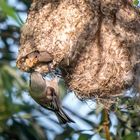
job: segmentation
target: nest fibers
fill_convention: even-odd
[[[56,0],[37,0],[32,3],[26,23],[22,28],[19,53],[17,60],[17,66],[25,72],[28,65],[25,61],[29,53],[36,50],[41,51],[46,51],[53,56],[53,60],[50,65],[54,69],[59,66],[62,69],[65,81],[69,86],[81,99],[91,99],[95,97],[99,99],[108,99],[119,94],[124,90],[133,85],[138,88],[139,82],[138,76],[140,67],[139,63],[140,53],[140,19],[139,12],[128,3],[121,0]],[[41,72],[45,71],[44,68],[46,64],[35,65],[34,69]],[[25,70],[23,66],[26,66]],[[47,68],[45,72],[48,72]]]

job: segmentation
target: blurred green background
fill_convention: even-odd
[[[92,101],[83,102],[79,101],[73,93],[71,93],[65,97],[64,96],[63,104],[66,110],[76,123],[63,126],[59,125],[53,113],[42,108],[34,102],[28,94],[28,87],[29,75],[20,71],[16,67],[16,57],[18,52],[20,32],[20,28],[24,23],[26,19],[28,10],[30,6],[30,0],[0,0],[0,140],[66,140],[101,140],[105,139],[105,134],[103,130],[104,125],[103,122],[104,118],[103,111],[103,107],[100,105],[96,106],[96,102]],[[109,112],[109,124],[111,136],[112,140],[140,140],[140,101],[139,94],[134,93],[133,90],[130,89],[122,99],[118,99],[118,103],[112,107],[112,111]],[[138,6],[138,0],[134,0],[134,4]]]

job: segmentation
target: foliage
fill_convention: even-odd
[[[133,4],[137,6],[139,4],[139,0],[133,0]]]
[[[78,111],[74,111],[67,109],[73,116],[77,120],[78,120],[86,126],[88,126],[89,129],[78,128],[78,125],[74,124],[71,125],[61,126],[52,118],[51,112],[44,110],[34,103],[30,101],[32,99],[28,96],[28,101],[25,97],[28,91],[27,76],[20,74],[22,73],[16,69],[15,63],[17,48],[19,41],[20,28],[22,23],[19,14],[22,13],[26,13],[30,5],[29,0],[17,0],[17,4],[19,3],[23,5],[23,9],[17,9],[15,4],[14,6],[9,5],[7,0],[1,0],[0,3],[0,139],[4,139],[9,140],[13,139],[18,140],[41,140],[45,139],[66,140],[64,139],[71,140],[77,139],[79,140],[98,139],[105,138],[104,129],[104,113],[103,109],[101,105],[95,110],[90,111],[86,116],[87,117],[79,115]],[[112,107],[112,111],[110,112],[109,125],[110,128],[113,127],[111,115],[112,112],[116,115],[118,123],[116,121],[116,126],[114,126],[114,129],[111,134],[112,139],[117,140],[138,140],[140,137],[140,122],[139,118],[140,114],[140,100],[137,94],[133,97],[127,96],[118,100],[118,104]],[[100,118],[98,122],[88,118]],[[138,1],[134,1],[134,4],[138,5]],[[12,19],[14,23],[9,22]],[[82,104],[79,105],[82,106]]]

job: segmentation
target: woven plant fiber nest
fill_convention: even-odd
[[[17,60],[17,66],[25,72],[30,67],[26,63],[26,56],[30,53],[37,50],[40,51],[46,51],[53,56],[53,60],[50,64],[52,69],[59,67],[62,69],[64,78],[69,87],[82,99],[92,99],[93,97],[105,99],[108,99],[121,93],[129,87],[133,86],[138,89],[139,81],[139,72],[140,63],[139,65],[140,53],[140,16],[138,11],[127,2],[123,0],[73,0],[39,0],[32,3],[27,20],[21,31],[21,38],[20,42],[21,46],[19,49],[19,54]],[[33,67],[35,70],[41,72],[49,72],[45,64],[40,64]]]

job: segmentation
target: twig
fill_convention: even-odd
[[[108,117],[108,113],[107,109],[104,109],[103,112],[104,117],[104,121],[103,124],[106,137],[106,140],[111,140],[109,129],[109,122]]]

